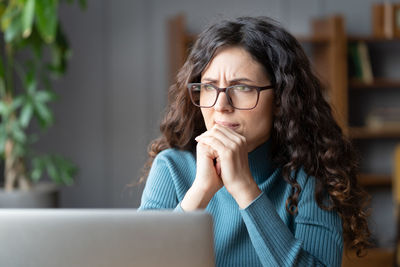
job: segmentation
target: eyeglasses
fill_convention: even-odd
[[[217,101],[218,97],[221,92],[225,92],[228,102],[233,108],[241,110],[249,110],[255,108],[258,102],[259,98],[259,93],[263,90],[271,89],[274,87],[271,85],[261,87],[246,85],[235,85],[224,88],[219,88],[211,84],[197,83],[189,83],[187,87],[189,91],[190,97],[193,104],[201,108],[210,108],[214,106]]]

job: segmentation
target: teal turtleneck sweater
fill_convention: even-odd
[[[217,266],[341,266],[343,245],[341,219],[335,211],[326,211],[319,208],[314,198],[315,186],[315,178],[306,174],[302,168],[297,174],[297,180],[302,189],[299,199],[297,215],[293,216],[288,213],[285,208],[286,201],[291,192],[291,186],[283,179],[280,168],[274,168],[270,158],[270,140],[249,153],[249,166],[252,174],[262,193],[250,204],[244,209],[240,208],[234,199],[223,186],[210,201],[206,209],[212,216],[214,221],[214,243]],[[180,203],[195,179],[196,169],[196,161],[195,156],[192,152],[173,149],[168,149],[159,153],[154,160],[143,193],[139,210],[152,209],[173,209],[178,212],[183,212]]]

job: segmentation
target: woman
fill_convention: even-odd
[[[140,209],[174,209],[181,212],[205,208],[214,218],[216,264],[219,266],[340,266],[344,242],[360,253],[368,243],[369,232],[364,211],[366,196],[356,183],[356,171],[357,163],[353,149],[332,117],[331,109],[322,96],[322,85],[310,69],[310,63],[297,41],[271,19],[263,17],[243,17],[213,25],[201,33],[178,75],[176,84],[170,88],[168,109],[161,126],[162,136],[152,142],[149,154],[151,167],[143,194]]]

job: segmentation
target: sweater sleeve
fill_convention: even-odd
[[[173,209],[174,211],[181,212],[183,211],[178,202],[177,195],[174,182],[173,182],[171,170],[170,166],[168,166],[168,162],[161,156],[157,156],[154,160],[148,176],[144,190],[142,195],[140,207],[139,206],[138,211],[154,209]]]
[[[267,195],[263,191],[246,209],[240,209],[241,214],[247,228],[250,238],[258,256],[263,266],[340,266],[341,264],[343,245],[341,220],[337,213],[332,211],[327,211],[320,209],[314,199],[315,178],[309,178],[301,194],[301,198],[298,204],[298,212],[294,222],[294,233],[291,232],[288,227],[282,220]]]

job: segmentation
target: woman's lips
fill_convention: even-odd
[[[215,121],[215,125],[216,124],[226,127],[233,129],[237,128],[238,126],[239,128],[239,124],[238,123],[234,123],[223,121]]]

